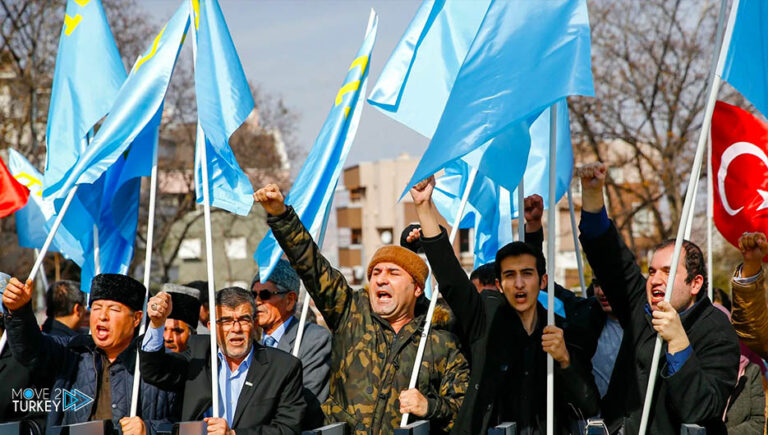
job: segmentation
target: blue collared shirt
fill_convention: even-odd
[[[294,319],[295,317],[291,316],[285,320],[282,324],[280,324],[272,334],[265,334],[262,338],[262,344],[264,344],[264,339],[267,337],[272,337],[275,341],[275,347],[279,343],[287,328]]]
[[[219,403],[220,411],[226,419],[230,428],[232,427],[232,422],[241,390],[245,384],[247,373],[253,359],[254,349],[252,348],[248,355],[234,371],[231,371],[221,350],[218,351],[219,397]],[[142,350],[149,352],[157,351],[163,348],[163,337],[164,327],[154,328],[150,325],[146,332],[142,344]],[[214,416],[210,407],[203,416],[208,417]]]

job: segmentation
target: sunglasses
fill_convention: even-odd
[[[269,300],[272,296],[276,295],[280,295],[285,294],[290,292],[286,291],[281,291],[273,292],[266,289],[263,289],[259,291],[252,291],[254,298],[257,298],[263,301]]]

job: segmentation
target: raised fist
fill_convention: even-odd
[[[284,200],[285,199],[279,188],[276,184],[268,184],[268,185],[258,190],[254,194],[254,200],[262,205],[266,212],[271,215],[276,216],[283,214],[286,210],[286,206]]]
[[[431,199],[432,195],[435,185],[435,181],[434,174],[416,184],[410,189],[410,193],[416,206],[429,202]]]
[[[538,193],[525,197],[523,205],[526,229],[526,232],[537,232],[542,226],[542,219],[544,207],[543,199]]]
[[[607,168],[605,164],[601,162],[595,162],[583,165],[576,169],[575,175],[581,179],[582,190],[602,190],[605,183]]]
[[[760,232],[748,233],[742,235],[739,240],[739,248],[742,254],[744,265],[742,271],[742,277],[754,276],[760,271],[762,263],[762,259],[768,255],[768,241],[765,234]]]
[[[164,292],[161,292],[150,298],[147,304],[147,314],[149,317],[153,328],[159,328],[164,326],[167,318],[170,314],[172,310],[172,302],[170,294]]]

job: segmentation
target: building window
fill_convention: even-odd
[[[459,253],[471,253],[472,251],[471,240],[470,229],[459,229]]]
[[[363,237],[362,236],[362,229],[358,228],[356,229],[351,229],[350,239],[350,243],[353,245],[358,245],[362,244]]]
[[[198,238],[191,238],[189,239],[184,239],[181,243],[178,253],[178,257],[182,260],[189,261],[195,261],[201,259],[201,240]]]
[[[364,199],[365,197],[365,187],[358,187],[360,188],[353,189],[349,191],[349,200],[352,202],[360,201]]]
[[[225,241],[225,250],[226,254],[229,259],[245,259],[248,257],[246,245],[246,237],[236,237],[234,238],[230,238]]]

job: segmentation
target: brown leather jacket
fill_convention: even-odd
[[[767,291],[765,279],[765,273],[762,269],[756,281],[746,284],[740,283],[735,279],[738,275],[741,265],[734,272],[731,282],[733,304],[732,315],[732,323],[738,335],[742,342],[764,359],[768,358],[768,303],[766,295]]]

